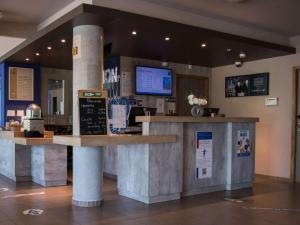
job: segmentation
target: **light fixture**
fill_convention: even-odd
[[[50,46],[47,47],[48,50],[52,50],[52,47]]]
[[[244,59],[246,58],[246,53],[242,51],[239,53],[239,58]]]
[[[231,52],[233,50],[231,48],[227,48],[226,50],[227,52]]]
[[[206,43],[202,43],[201,46],[203,48],[204,48],[208,45]]]
[[[29,58],[25,58],[25,61],[29,61],[30,59]]]
[[[66,39],[61,39],[61,43],[66,43]]]
[[[38,56],[41,54],[37,52],[36,51],[35,55]]]
[[[164,67],[168,67],[169,66],[168,62],[165,61],[160,64]]]
[[[130,33],[135,36],[136,34],[137,36],[137,31],[134,30]]]
[[[165,41],[170,41],[170,37],[166,36],[165,39]]]

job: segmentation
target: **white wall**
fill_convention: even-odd
[[[259,117],[261,121],[257,124],[256,145],[256,173],[278,177],[289,178],[290,174],[291,142],[291,118],[292,74],[293,66],[300,66],[300,54],[293,55],[249,62],[244,64],[242,68],[237,68],[232,65],[212,68],[212,103],[214,107],[219,107],[226,116],[247,117]],[[266,96],[255,97],[225,98],[225,77],[227,76],[260,73],[263,72],[270,72],[270,91],[269,96],[274,97],[279,97],[279,106],[275,107],[266,107],[264,103]]]
[[[25,40],[24,38],[20,38],[4,36],[0,36],[0,57],[18,45]]]

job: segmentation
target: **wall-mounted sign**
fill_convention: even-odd
[[[278,99],[279,101],[278,97],[269,97],[271,98],[266,98],[265,101],[265,105],[268,106],[278,106]]]
[[[77,59],[81,58],[81,35],[75,35],[73,38],[73,44],[72,51],[73,59]]]
[[[236,152],[238,157],[241,157],[250,156],[250,150],[251,152],[250,145],[249,130],[238,130],[237,135],[237,143]]]
[[[212,177],[212,156],[213,158],[212,151],[212,132],[196,132],[196,179],[200,179]]]
[[[85,90],[80,90],[78,94],[79,98],[79,113],[80,131],[80,135],[107,135],[107,96],[106,92],[99,91]]]
[[[251,96],[255,96],[268,95],[269,93],[269,73],[259,73],[261,74],[246,75],[227,77],[225,79],[225,97],[238,97]]]
[[[14,101],[34,101],[34,69],[30,68],[13,67],[9,67],[9,100]]]

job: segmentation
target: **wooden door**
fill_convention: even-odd
[[[199,76],[193,75],[177,75],[176,78],[176,111],[177,115],[182,116],[191,116],[191,107],[188,103],[187,98],[188,95],[192,93],[197,97],[199,97],[204,98],[208,100],[209,96],[209,79],[206,77]]]

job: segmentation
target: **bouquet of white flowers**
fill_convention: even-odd
[[[200,98],[196,98],[193,94],[191,94],[186,98],[188,99],[188,103],[191,105],[198,105],[202,106],[207,105],[207,100],[205,99]]]

